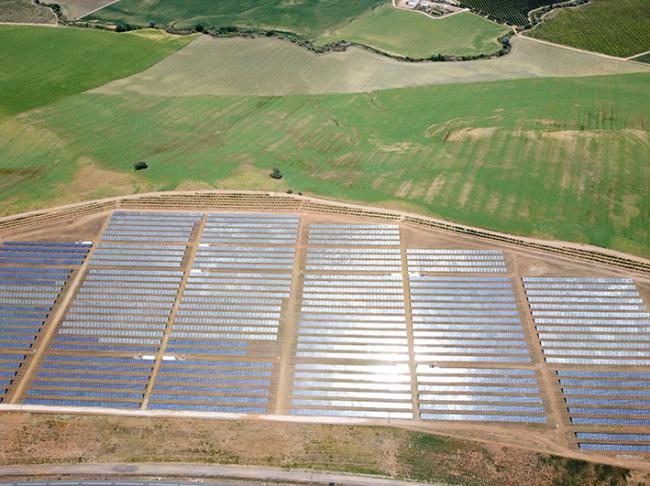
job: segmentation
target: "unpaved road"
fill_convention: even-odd
[[[278,468],[245,466],[190,464],[76,464],[72,465],[21,465],[0,467],[0,477],[43,477],[53,475],[62,476],[117,476],[132,477],[137,476],[156,477],[218,478],[243,480],[285,482],[303,484],[335,484],[339,486],[445,486],[441,483],[422,483],[381,478],[370,476],[361,476],[338,473],[317,472],[304,470],[287,470]],[[123,486],[147,486],[143,483],[121,482],[116,481],[108,485]],[[92,484],[87,482],[77,483],[66,481],[65,486],[72,486]],[[52,486],[63,483],[52,482]],[[49,486],[49,482],[40,486]],[[101,485],[108,484],[102,480]]]

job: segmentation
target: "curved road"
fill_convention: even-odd
[[[190,483],[142,482],[122,480],[105,481],[67,481],[12,483],[2,481],[2,477],[33,477],[40,478],[51,476],[91,477],[95,476],[108,477],[114,476],[127,478],[138,477],[156,477],[230,479],[254,482],[246,484],[239,483],[239,486],[252,486],[256,483],[266,481],[303,484],[315,484],[343,486],[446,486],[441,483],[423,483],[341,473],[318,472],[305,470],[293,470],[267,467],[180,463],[174,464],[77,464],[55,465],[20,465],[0,467],[0,486],[7,484],[14,486],[190,486]],[[222,486],[213,483],[209,486]]]

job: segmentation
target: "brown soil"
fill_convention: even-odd
[[[0,423],[0,435],[4,438],[0,447],[0,464],[56,463],[175,462],[197,462],[307,468],[387,475],[392,477],[475,485],[506,485],[537,486],[566,484],[569,479],[576,485],[615,485],[634,484],[625,480],[626,471],[616,468],[603,468],[598,465],[575,460],[570,463],[565,459],[500,445],[473,442],[385,427],[268,423],[258,422],[210,421],[182,418],[137,418],[129,417],[11,414],[3,414]],[[639,485],[650,482],[650,474],[636,471],[633,476]],[[571,471],[579,471],[579,476],[570,477]]]

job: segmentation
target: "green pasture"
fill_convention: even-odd
[[[0,123],[0,170],[5,176],[0,185],[4,214],[102,195],[183,188],[287,189],[420,211],[464,223],[512,233],[587,242],[650,256],[650,191],[650,145],[647,128],[650,122],[650,74],[632,74],[598,77],[533,79],[402,89],[362,94],[276,97],[228,96],[163,97],[159,96],[83,94]],[[285,179],[278,182],[266,176],[272,167],[280,167]],[[134,174],[132,167],[135,161],[146,160],[151,168]]]
[[[46,104],[143,70],[189,42],[190,38],[181,38],[164,35],[130,34],[117,34],[111,32],[87,29],[20,26],[0,26],[0,117],[4,114],[13,114]]]
[[[208,27],[226,27],[233,26],[246,28],[273,29],[293,32],[307,38],[314,38],[358,16],[379,5],[386,3],[386,0],[266,0],[262,2],[258,0],[122,0],[97,12],[86,18],[107,22],[112,22],[139,26],[146,25],[151,21],[157,24],[182,28],[193,28],[198,24]]]
[[[390,53],[418,58],[424,58],[437,54],[456,55],[460,56],[465,55],[491,54],[498,50],[501,46],[497,39],[508,33],[510,29],[481,17],[470,13],[462,13],[439,19],[432,19],[418,13],[395,9],[390,5],[384,5],[352,21],[339,29],[319,37],[315,43],[321,45],[340,40],[345,40],[371,46]]]
[[[575,8],[566,8],[553,12],[545,17],[542,23],[526,34],[544,40],[577,48],[620,57],[628,57],[650,50],[650,0],[591,0],[589,4]]]

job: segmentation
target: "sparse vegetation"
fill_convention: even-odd
[[[33,3],[29,0],[0,0],[0,22],[32,23],[39,24],[52,24],[56,23],[56,19],[52,11],[36,2]]]
[[[385,427],[341,426],[291,423],[215,421],[195,419],[148,418],[98,416],[68,416],[4,413],[0,428],[3,439],[0,460],[3,464],[68,463],[79,461],[79,444],[83,442],[84,462],[196,462],[290,467],[383,475],[398,478],[472,486],[609,486],[625,485],[629,471],[625,469],[545,455],[518,448],[463,440]],[[647,474],[637,473],[638,481],[650,480]]]

